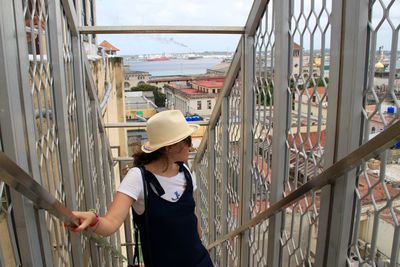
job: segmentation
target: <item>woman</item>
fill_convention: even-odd
[[[107,236],[117,231],[133,206],[135,222],[138,224],[143,248],[145,265],[153,267],[163,266],[200,267],[208,267],[213,266],[208,253],[201,242],[198,231],[198,221],[194,212],[195,204],[193,197],[193,192],[196,188],[196,184],[187,167],[182,163],[187,161],[191,144],[191,135],[200,125],[189,125],[180,111],[171,110],[158,113],[148,120],[147,125],[148,141],[142,147],[142,152],[134,154],[134,163],[136,167],[131,169],[125,177],[117,191],[111,206],[104,217],[100,217],[94,212],[73,212],[79,219],[81,224],[72,231],[81,231],[89,227],[97,234]],[[142,166],[147,190],[146,207],[144,201],[142,173],[138,167]]]

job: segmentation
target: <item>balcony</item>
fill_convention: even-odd
[[[399,1],[311,1],[277,1],[255,0],[244,27],[162,26],[80,26],[72,1],[2,1],[0,13],[0,79],[2,83],[0,94],[0,194],[1,200],[0,227],[2,234],[0,245],[0,266],[125,266],[132,258],[133,248],[130,218],[126,219],[122,232],[104,239],[91,233],[72,234],[64,228],[63,223],[76,223],[70,210],[85,210],[94,207],[103,215],[112,201],[116,183],[121,179],[123,162],[130,159],[114,157],[107,135],[111,128],[143,127],[143,123],[131,124],[104,124],[103,113],[107,91],[99,91],[84,48],[94,34],[146,34],[161,33],[184,34],[237,34],[241,37],[210,121],[202,123],[208,128],[191,163],[198,185],[196,196],[197,210],[203,232],[203,241],[209,250],[216,266],[400,266],[400,178],[399,169],[400,111],[398,67],[399,49]],[[383,60],[376,48],[389,39],[390,49]],[[376,62],[383,62],[385,74],[376,76]]]

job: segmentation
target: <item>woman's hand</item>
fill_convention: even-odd
[[[122,224],[127,216],[128,216],[131,205],[134,203],[134,199],[123,193],[117,192],[111,205],[104,217],[98,217],[94,212],[90,211],[86,212],[76,211],[71,212],[75,215],[79,222],[79,226],[74,228],[68,226],[69,230],[75,232],[79,232],[91,228],[92,231],[99,235],[104,236],[108,236],[116,232]]]
[[[78,227],[74,228],[68,227],[72,232],[79,232],[87,229],[90,225],[94,225],[99,219],[94,212],[90,211],[86,212],[74,211],[72,212],[78,219],[80,224]]]

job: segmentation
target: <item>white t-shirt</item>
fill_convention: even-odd
[[[144,212],[144,204],[143,183],[140,168],[135,167],[130,169],[127,174],[122,181],[117,191],[125,194],[131,197],[135,200],[133,207],[136,213],[140,215]],[[167,177],[158,175],[155,176],[166,193],[161,196],[165,200],[172,202],[177,202],[183,193],[186,187],[186,180],[183,172],[179,172],[176,176],[171,177]],[[193,189],[194,192],[197,187],[196,184],[196,180],[192,175]],[[152,190],[150,187],[148,190]]]

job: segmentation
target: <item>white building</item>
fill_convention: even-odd
[[[176,109],[180,110],[185,114],[196,114],[206,118],[211,116],[213,108],[214,108],[218,95],[222,88],[223,84],[223,79],[220,78],[216,79],[209,79],[205,80],[195,81],[189,84],[184,82],[183,83],[175,82],[177,83],[172,83],[168,86],[165,86],[165,91],[167,104],[166,107],[170,109]]]

